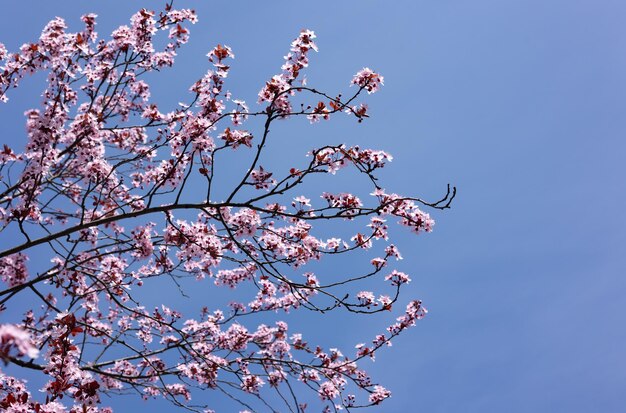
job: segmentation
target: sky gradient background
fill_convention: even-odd
[[[316,31],[320,52],[312,55],[307,77],[310,85],[330,92],[345,91],[353,74],[366,65],[386,76],[384,89],[367,99],[373,116],[361,125],[343,119],[310,126],[307,121],[285,122],[276,128],[273,145],[276,165],[288,157],[301,157],[318,142],[355,144],[389,151],[396,158],[383,175],[383,186],[395,192],[436,199],[449,181],[460,190],[451,211],[433,214],[437,220],[434,233],[416,238],[406,231],[396,231],[396,242],[405,257],[398,269],[411,273],[413,281],[404,291],[404,302],[420,297],[431,313],[368,367],[373,376],[394,393],[376,412],[618,412],[626,406],[626,216],[625,164],[626,100],[626,2],[605,0],[411,0],[384,3],[380,1],[256,2],[176,1],[176,7],[194,7],[201,21],[192,27],[191,40],[160,84],[153,82],[155,101],[175,103],[188,98],[187,88],[209,68],[205,55],[216,43],[231,45],[236,55],[227,84],[233,95],[252,104],[265,81],[278,71],[291,41],[303,27]],[[57,15],[66,18],[71,30],[79,27],[81,13],[98,13],[98,33],[106,35],[141,7],[157,7],[156,1],[43,2],[23,1],[4,3],[0,39],[10,50],[37,38],[45,23]],[[310,315],[304,330],[310,338],[348,348],[390,324],[391,316],[357,320],[337,313],[330,319]],[[24,145],[23,111],[38,102],[41,86],[27,79],[0,110],[1,143]],[[149,406],[120,399],[106,402],[122,411]],[[152,412],[171,411],[169,405],[152,404]]]

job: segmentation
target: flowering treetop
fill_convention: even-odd
[[[305,116],[313,123],[344,113],[360,122],[368,117],[367,106],[358,99],[383,87],[383,76],[365,67],[352,78],[350,96],[326,94],[301,82],[311,51],[317,51],[314,32],[304,29],[292,43],[280,72],[267,81],[258,94],[259,109],[253,111],[246,102],[232,98],[224,86],[234,54],[228,46],[218,45],[207,54],[211,69],[190,87],[192,101],[172,109],[152,101],[145,75],[173,65],[178,49],[189,40],[189,25],[197,22],[195,12],[168,6],[160,14],[143,9],[132,16],[130,23],[114,30],[107,41],[96,34],[96,15],[83,15],[84,30],[70,34],[60,17],[47,24],[38,40],[10,53],[0,43],[0,99],[5,103],[27,74],[44,71],[48,76],[41,107],[26,112],[27,143],[23,152],[5,145],[0,153],[0,229],[3,233],[0,257],[0,311],[6,311],[24,295],[38,300],[17,321],[0,325],[0,357],[14,368],[38,372],[46,379],[39,399],[18,376],[0,372],[0,409],[12,412],[109,412],[101,403],[101,394],[134,393],[146,398],[163,397],[182,409],[210,412],[210,407],[194,401],[200,388],[225,392],[244,411],[331,411],[376,405],[391,395],[389,391],[371,379],[358,365],[427,313],[420,301],[411,301],[390,326],[349,354],[308,343],[300,332],[291,330],[285,321],[256,324],[264,313],[305,309],[325,313],[336,309],[363,314],[390,311],[409,275],[388,267],[402,255],[388,239],[388,223],[396,222],[417,234],[431,231],[435,222],[420,207],[447,209],[455,193],[449,189],[443,200],[432,203],[386,191],[375,176],[393,157],[384,151],[326,143],[312,149],[300,163],[283,172],[261,164],[273,121]],[[159,277],[197,278],[201,289],[252,287],[253,294],[222,309],[203,304],[192,317],[165,305],[150,309],[141,303],[141,287]],[[301,194],[299,187],[313,175],[332,176],[349,167],[372,189],[367,200],[350,193]],[[351,255],[356,250],[371,250],[369,272],[321,277],[306,268],[311,261]],[[221,178],[215,160],[233,151],[248,162],[225,197],[217,199],[214,183]],[[359,225],[361,229],[346,238],[336,232],[318,235],[317,224],[326,221]],[[154,46],[159,33],[167,33],[168,42],[160,50]],[[245,124],[252,118],[260,119],[261,129],[252,132]],[[366,284],[379,290],[360,290]]]

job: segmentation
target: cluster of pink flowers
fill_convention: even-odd
[[[421,301],[415,300],[408,304],[406,308],[405,314],[397,318],[397,322],[388,327],[388,331],[393,335],[397,335],[403,330],[407,328],[415,325],[416,321],[420,320],[427,314],[427,310],[423,307]]]
[[[354,165],[365,173],[370,173],[377,169],[384,167],[386,163],[392,161],[393,157],[384,151],[368,149],[360,149],[359,145],[347,148],[344,144],[336,147],[328,147],[320,149],[311,153],[314,157],[315,165],[328,167],[328,172],[333,174],[337,171],[349,165]]]
[[[226,128],[225,130],[219,137],[223,140],[230,146],[234,149],[241,145],[249,147],[253,146],[251,145],[252,135],[248,131],[240,130],[231,130],[230,128]]]
[[[394,270],[389,274],[385,277],[385,280],[390,281],[392,285],[399,285],[408,283],[411,281],[410,277],[406,274],[405,273]]]
[[[311,50],[318,51],[317,47],[313,40],[316,37],[313,31],[307,30],[303,30],[298,37],[291,43],[291,51],[285,58],[285,62],[282,67],[283,73],[273,76],[271,80],[267,82],[265,86],[259,93],[259,103],[266,102],[270,103],[270,107],[283,115],[289,114],[292,110],[291,104],[289,101],[289,95],[295,93],[291,88],[292,84],[298,77],[302,69],[306,68],[309,62],[308,58],[308,54]]]
[[[144,226],[140,226],[131,231],[131,235],[135,242],[135,250],[132,255],[139,258],[149,258],[152,254],[154,250],[154,245],[152,241],[153,227],[157,224],[151,223]]]
[[[413,232],[418,233],[423,231],[427,232],[431,232],[435,223],[433,219],[431,219],[429,214],[421,210],[413,200],[402,197],[396,194],[387,194],[383,189],[378,189],[371,194],[379,199],[380,205],[380,210],[382,214],[396,216],[400,218],[400,224],[409,227]]]
[[[312,108],[312,113],[307,116],[311,123],[317,122],[322,119],[327,120],[330,118],[330,111],[324,102],[320,101],[317,105]]]
[[[8,324],[2,324],[0,327],[0,358],[6,360],[11,353],[12,349],[16,349],[21,356],[26,356],[30,358],[38,358],[39,350],[34,345],[29,333],[14,325]]]
[[[259,168],[251,171],[250,176],[251,184],[257,189],[268,189],[276,184],[276,180],[272,178],[273,173],[266,170],[260,165]]]
[[[248,118],[249,109],[245,101],[236,99],[233,99],[232,102],[236,105],[231,114],[231,119],[234,126],[238,126],[245,122]]]
[[[218,271],[215,275],[215,281],[216,285],[226,285],[232,288],[234,288],[243,281],[253,279],[254,275],[258,268],[253,264],[248,264],[237,268],[230,270],[223,269]]]
[[[201,214],[196,222],[190,223],[182,220],[178,220],[172,225],[167,226],[165,230],[164,239],[166,243],[177,247],[176,257],[183,263],[186,270],[192,272],[208,272],[211,267],[217,267],[221,261],[224,246],[220,238],[217,234],[217,229]]]
[[[389,154],[384,151],[380,150],[365,149],[361,150],[358,145],[347,150],[348,155],[356,162],[367,167],[368,171],[372,171],[378,168],[384,167],[386,163],[392,161],[393,157]]]
[[[365,89],[369,93],[374,93],[380,89],[383,84],[384,79],[381,75],[374,72],[368,68],[364,68],[356,74],[353,79],[351,83]]]
[[[391,392],[385,388],[379,385],[375,385],[377,386],[374,386],[374,391],[370,394],[369,399],[369,401],[373,404],[378,404],[385,399],[391,396]]]
[[[349,193],[345,193],[333,194],[325,192],[320,196],[328,202],[329,207],[333,208],[340,209],[342,214],[349,216],[358,214],[359,208],[363,205],[360,199],[354,195]]]
[[[0,258],[0,279],[10,287],[16,286],[24,283],[28,278],[28,271],[26,265],[28,258],[24,253],[17,253],[6,257]]]
[[[264,230],[259,239],[263,246],[263,250],[278,260],[284,260],[297,266],[302,266],[311,260],[320,258],[320,250],[324,247],[324,243],[320,240],[310,235],[311,225],[303,220],[294,220],[292,225],[278,227],[271,223]]]

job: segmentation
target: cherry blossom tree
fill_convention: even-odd
[[[447,209],[455,195],[454,187],[437,203],[384,190],[376,175],[393,158],[384,151],[324,142],[309,151],[288,170],[276,170],[263,163],[273,123],[305,116],[312,124],[345,114],[360,122],[368,119],[368,107],[360,100],[383,87],[383,76],[367,68],[358,71],[351,81],[348,95],[326,93],[307,85],[303,77],[311,52],[317,52],[314,32],[304,29],[292,43],[280,71],[261,87],[255,106],[234,98],[224,87],[234,55],[229,46],[217,45],[208,54],[210,70],[190,87],[189,103],[153,102],[148,81],[173,64],[179,48],[188,41],[190,27],[197,19],[193,10],[173,8],[169,3],[162,12],[141,10],[104,40],[96,34],[96,15],[82,15],[83,31],[70,33],[61,17],[48,22],[39,39],[11,53],[0,43],[0,99],[5,103],[27,75],[42,71],[47,77],[41,107],[26,111],[26,149],[4,145],[0,153],[0,315],[0,357],[5,363],[0,375],[0,410],[10,412],[111,412],[103,403],[102,395],[134,394],[144,398],[164,398],[183,410],[210,412],[212,408],[194,400],[202,389],[225,394],[243,411],[346,411],[379,404],[391,394],[358,366],[425,315],[426,309],[415,299],[402,309],[393,305],[410,276],[389,267],[402,256],[388,238],[388,225],[398,223],[416,234],[431,231],[435,222],[421,208]],[[294,310],[320,312],[331,318],[336,310],[366,315],[381,312],[391,315],[391,325],[368,341],[343,350],[318,346],[284,321],[258,322]],[[212,308],[210,302],[198,303],[195,314],[186,314],[165,304],[148,308],[142,301],[142,289],[163,277],[182,287],[184,279],[197,279],[197,289],[232,294],[233,300],[226,308]],[[366,199],[347,192],[302,194],[303,184],[315,176],[330,179],[350,168],[369,194]],[[315,274],[310,267],[315,260],[361,259],[366,253],[369,270],[355,274]],[[239,156],[240,172],[225,194],[216,193],[220,180],[219,157]],[[39,377],[43,387],[29,388],[23,378]]]

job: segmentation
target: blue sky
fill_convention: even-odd
[[[207,70],[206,52],[217,43],[230,45],[236,54],[228,85],[234,96],[253,102],[263,82],[278,70],[290,42],[303,27],[317,31],[320,52],[312,56],[308,83],[326,91],[346,91],[351,75],[366,65],[385,75],[385,88],[369,99],[372,117],[361,125],[343,119],[312,126],[305,122],[284,123],[276,131],[274,163],[304,153],[319,142],[346,143],[388,150],[396,158],[383,175],[384,186],[396,192],[437,199],[449,181],[459,189],[452,211],[434,214],[438,222],[432,235],[415,237],[404,231],[395,231],[404,258],[399,268],[412,274],[413,281],[404,292],[404,299],[422,298],[430,315],[402,337],[368,369],[394,393],[377,411],[395,413],[421,410],[428,412],[620,412],[626,403],[626,252],[625,134],[626,130],[626,2],[603,0],[414,0],[410,1],[282,2],[176,2],[176,6],[195,7],[201,21],[192,28],[191,43],[181,51],[177,64],[166,73],[167,82],[156,86],[155,99],[173,104],[187,97],[187,87]],[[58,14],[77,28],[81,13],[97,12],[101,36],[128,19],[135,10],[156,5],[147,1],[40,2],[24,1],[6,3],[0,39],[10,50],[37,37],[45,23]],[[390,319],[357,320],[336,313],[333,319],[311,316],[307,335],[349,347],[387,325]],[[24,143],[23,124],[14,122],[40,95],[35,81],[26,81],[0,110],[2,143]],[[125,412],[126,401],[111,402]],[[168,406],[156,405],[153,411],[170,411]]]

